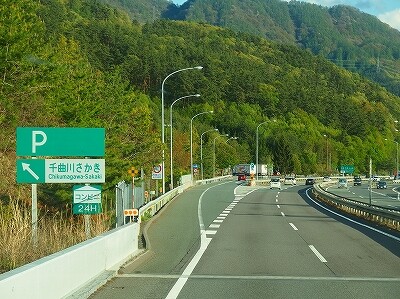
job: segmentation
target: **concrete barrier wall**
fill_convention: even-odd
[[[139,252],[138,245],[138,237],[141,226],[137,223],[130,223],[64,250],[0,275],[0,299],[45,299],[68,298],[85,298],[100,285],[90,282],[101,276],[100,281],[106,282],[108,272],[110,277],[127,261]],[[193,185],[191,181],[170,191],[140,209],[140,214],[149,211],[152,216],[178,194]],[[225,180],[232,176],[224,176],[197,182],[194,184],[205,184]],[[89,289],[92,285],[94,289]]]
[[[138,253],[138,247],[139,223],[133,223],[111,231],[54,254],[0,275],[0,298],[9,299],[46,299],[63,298],[79,289],[85,285],[91,280],[107,271],[112,271],[116,272],[122,264],[133,256]]]

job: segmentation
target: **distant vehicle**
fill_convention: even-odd
[[[354,176],[354,186],[360,186],[362,182],[361,177],[356,176],[355,178]]]
[[[339,178],[338,184],[338,188],[347,188],[348,186],[347,179],[345,178]]]
[[[246,175],[244,174],[238,174],[238,181],[245,181],[246,179]]]
[[[388,182],[384,181],[381,180],[377,182],[377,189],[387,189],[387,183]]]
[[[273,177],[272,179],[271,177],[270,185],[270,189],[276,188],[281,189],[281,182],[279,177]]]
[[[305,185],[311,185],[315,184],[315,179],[313,178],[307,178],[305,182]]]
[[[232,175],[237,175],[241,174],[250,175],[250,164],[237,164],[239,165],[235,165],[232,170]]]
[[[323,178],[323,182],[327,182],[331,181],[331,178],[328,176],[324,176]]]
[[[285,177],[284,181],[284,185],[296,185],[296,178],[291,176],[287,176],[289,177]]]
[[[375,182],[379,182],[380,180],[380,178],[376,176],[372,176],[372,180]]]
[[[257,167],[257,172],[258,176],[267,176],[268,174],[268,165],[266,164],[258,164]]]

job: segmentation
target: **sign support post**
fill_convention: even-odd
[[[32,201],[31,214],[32,238],[32,243],[34,247],[37,247],[38,243],[38,234],[37,223],[38,219],[37,210],[37,184],[32,184],[31,187],[31,193]],[[36,157],[32,157],[32,159],[36,159]]]
[[[31,219],[32,231],[32,242],[35,248],[38,244],[38,236],[37,223],[38,219],[37,210],[37,184],[32,184],[31,187],[32,190],[31,191],[32,200],[31,215],[32,221]]]
[[[89,239],[91,236],[91,219],[89,214],[84,214],[85,231],[86,235],[86,239]]]

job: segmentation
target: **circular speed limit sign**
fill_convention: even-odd
[[[162,165],[160,164],[153,166],[152,177],[152,179],[162,179]]]

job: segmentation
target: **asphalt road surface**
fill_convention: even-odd
[[[145,253],[121,269],[118,275],[90,297],[94,299],[151,298],[345,298],[400,298],[400,238],[381,231],[331,213],[314,202],[308,195],[310,186],[284,186],[283,190],[256,187],[240,186],[234,181],[194,187],[180,195],[165,207],[160,214],[146,225],[146,233],[149,247]]]
[[[333,185],[326,190],[338,195],[357,201],[365,203],[370,203],[370,200],[372,205],[383,207],[390,209],[395,209],[400,210],[400,188],[399,184],[394,184],[389,181],[386,189],[377,189],[375,181],[373,184],[370,193],[369,185],[368,181],[363,181],[361,186],[353,186],[352,182],[348,182],[348,188],[338,188],[336,184]]]

